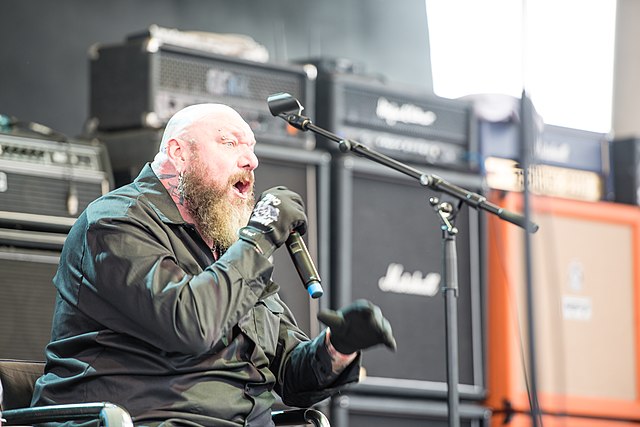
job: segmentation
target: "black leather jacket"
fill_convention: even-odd
[[[270,409],[275,400],[270,390],[275,390],[287,405],[308,406],[333,394],[343,385],[357,380],[359,358],[336,379],[330,380],[331,363],[322,335],[310,341],[297,326],[290,311],[277,294],[278,286],[270,280],[273,265],[247,242],[238,241],[217,261],[194,227],[184,222],[171,198],[148,164],[133,183],[115,190],[92,203],[79,218],[68,235],[54,282],[58,292],[51,341],[46,350],[46,374],[37,381],[33,404],[109,401],[127,408],[138,425],[178,418],[206,426],[270,425]]]

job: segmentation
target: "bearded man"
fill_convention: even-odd
[[[277,292],[280,287],[271,280],[271,254],[286,241],[292,231],[305,232],[307,221],[301,196],[279,186],[265,192],[254,206],[254,169],[258,166],[253,131],[234,109],[220,104],[199,104],[182,109],[167,123],[157,156],[132,182],[96,200],[80,216],[68,235],[53,282],[58,290],[50,345],[46,346],[46,372],[36,383],[32,405],[109,401],[128,409],[137,426],[272,426],[270,414],[274,390],[287,405],[306,407],[326,398],[347,384],[357,381],[361,350],[379,344],[396,347],[389,324],[375,305],[361,300],[340,310],[324,313],[322,318],[329,327],[313,340],[305,336]]]

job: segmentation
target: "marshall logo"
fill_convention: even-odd
[[[435,296],[439,291],[441,279],[441,275],[437,273],[429,273],[423,277],[422,271],[416,271],[412,273],[405,272],[403,264],[391,263],[388,267],[386,275],[379,279],[378,283],[379,289],[385,292],[390,292],[428,296]]]
[[[428,126],[432,125],[436,121],[437,117],[433,111],[426,111],[414,104],[400,104],[390,101],[383,97],[379,97],[376,108],[376,116],[381,119],[386,121],[389,126],[393,126],[398,122]]]

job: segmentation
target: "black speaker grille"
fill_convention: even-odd
[[[160,64],[160,88],[170,89],[179,93],[187,93],[202,96],[207,95],[249,99],[257,101],[266,108],[266,100],[268,95],[278,92],[286,92],[298,95],[304,95],[304,74],[285,73],[261,68],[259,63],[253,66],[221,61],[214,61],[210,58],[183,55],[170,52],[162,53]]]
[[[43,360],[45,347],[49,341],[56,293],[52,280],[57,268],[59,252],[54,252],[23,249],[19,250],[6,247],[0,247],[0,311],[0,358],[10,358],[30,360]]]
[[[375,349],[367,353],[364,362],[368,375],[380,377],[405,378],[428,381],[446,382],[444,310],[444,298],[440,292],[442,263],[441,233],[436,213],[429,207],[427,193],[417,186],[403,185],[369,176],[356,176],[354,183],[353,213],[355,221],[353,229],[353,298],[367,298],[380,304],[393,327],[399,350],[395,353],[382,349]],[[461,287],[458,300],[459,326],[460,378],[462,383],[473,384],[473,347],[471,317],[471,297],[469,215],[467,209],[462,209],[455,224],[460,230],[457,238],[459,283]],[[410,275],[421,280],[428,295],[380,290],[379,279],[387,275],[391,264],[401,265],[402,275]],[[402,291],[406,291],[406,285],[401,285]]]
[[[441,290],[443,257],[441,224],[429,201],[430,197],[439,195],[421,187],[415,182],[397,175],[392,175],[352,167],[340,170],[342,165],[339,161],[336,166],[336,186],[347,190],[351,195],[339,200],[334,208],[334,224],[341,224],[333,237],[332,257],[340,294],[337,306],[364,297],[378,305],[392,325],[398,348],[394,353],[381,346],[370,350],[364,354],[363,363],[368,379],[362,383],[395,389],[394,391],[442,396],[446,395],[446,352],[445,301]],[[483,340],[480,250],[480,219],[475,211],[463,206],[454,222],[459,231],[456,239],[457,249],[459,293],[456,303],[458,314],[459,377],[461,384],[467,386],[460,393],[470,398],[480,398],[483,393]]]
[[[328,278],[324,267],[327,255],[322,254],[326,243],[322,237],[324,222],[328,213],[327,203],[322,200],[328,194],[329,164],[328,158],[318,153],[292,149],[278,149],[271,147],[257,145],[256,150],[261,163],[255,172],[256,180],[256,198],[265,190],[274,186],[283,185],[301,195],[305,202],[309,221],[308,233],[303,237],[321,276],[326,294],[322,299],[328,300]],[[301,329],[312,338],[319,333],[319,324],[316,317],[321,301],[312,300],[304,288],[286,249],[282,248],[273,253],[274,267],[273,280],[280,284],[280,295],[292,311]]]

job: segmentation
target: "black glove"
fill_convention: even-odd
[[[278,186],[265,191],[260,196],[247,225],[239,230],[239,237],[255,245],[265,256],[269,256],[288,239],[292,231],[297,231],[302,235],[306,233],[307,219],[302,198],[297,194],[282,186]]]
[[[378,344],[382,344],[395,351],[396,347],[396,342],[392,334],[391,324],[383,316],[380,308],[368,301],[361,299],[337,311],[325,310],[318,314],[317,318],[330,328],[330,342],[337,351],[343,354],[348,354],[371,347]]]

